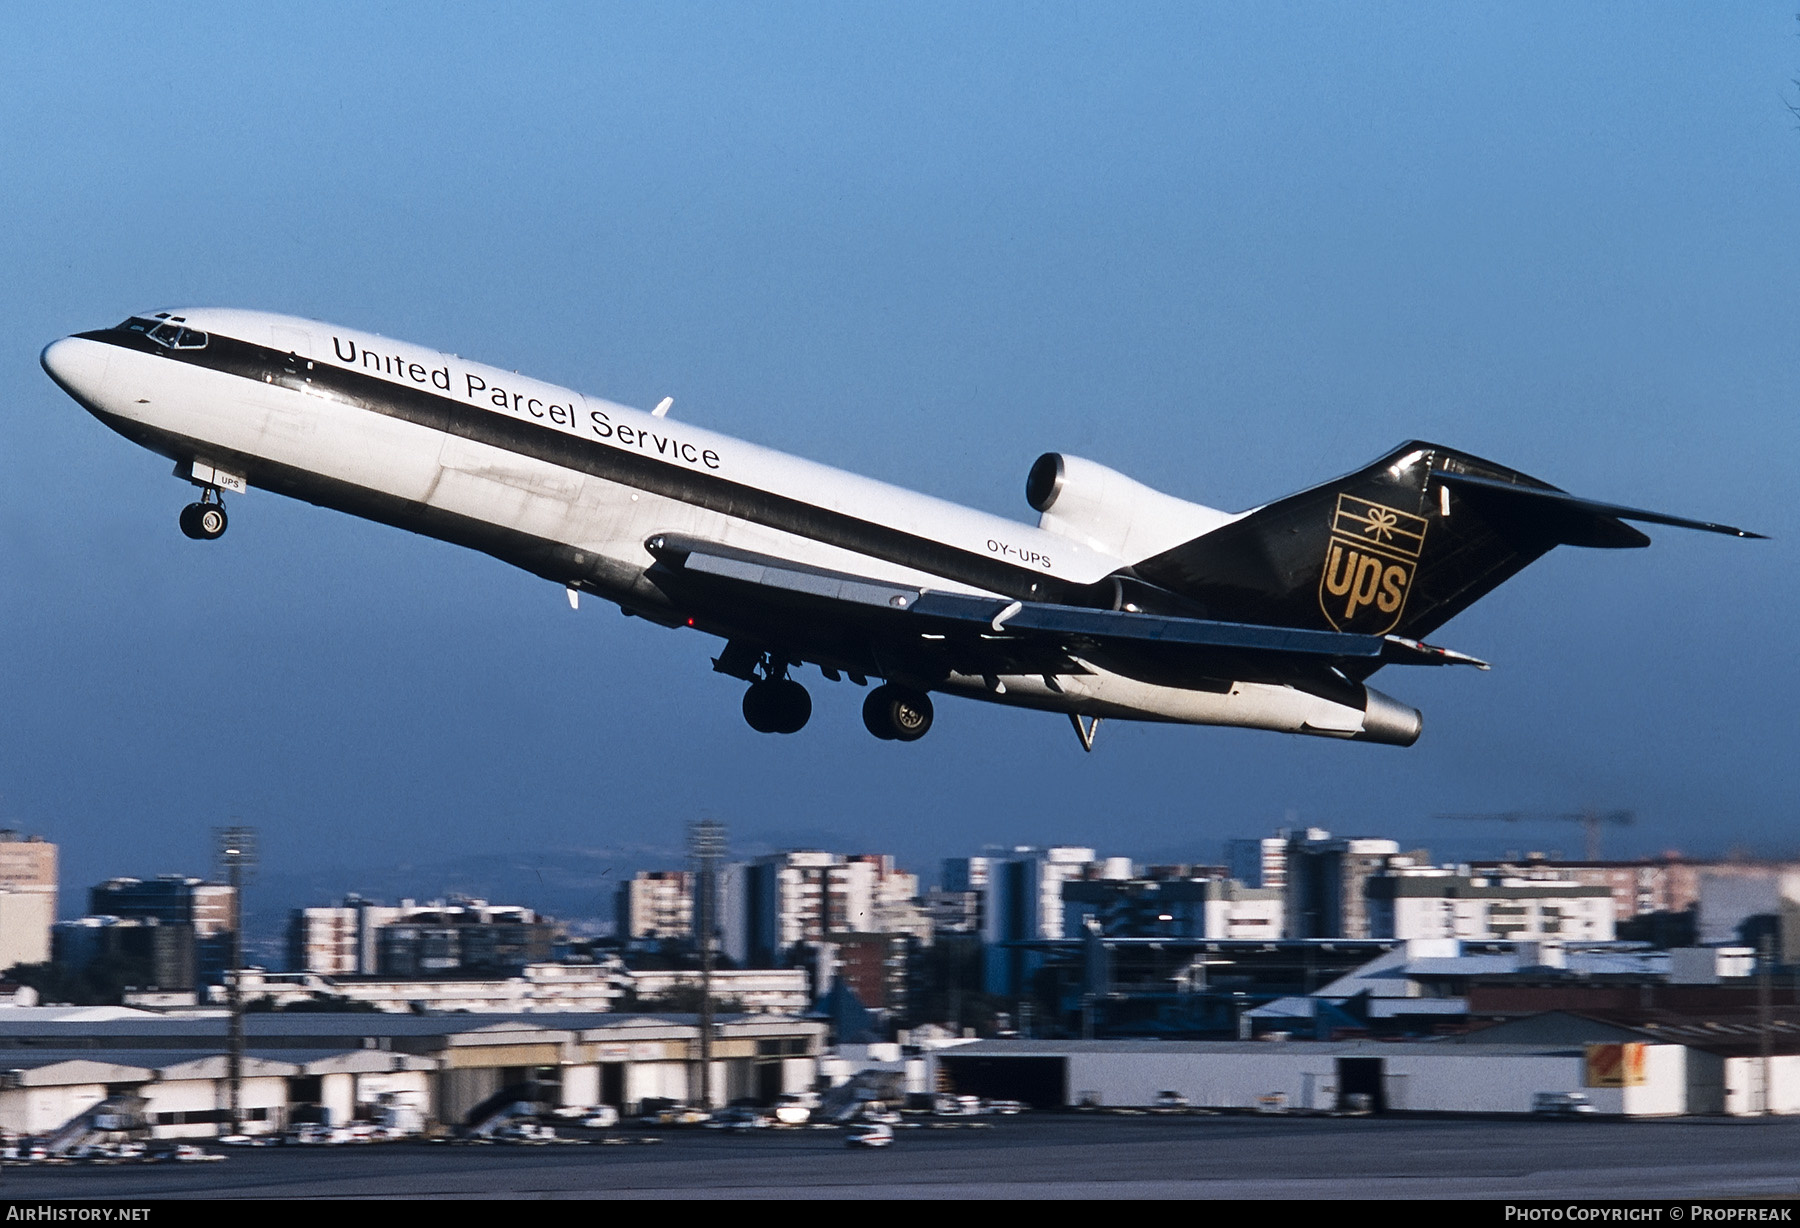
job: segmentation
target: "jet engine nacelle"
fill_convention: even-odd
[[[1026,485],[1027,500],[1040,514],[1039,528],[1132,563],[1147,558],[1205,534],[1236,518],[1226,513],[1167,495],[1096,462],[1058,453],[1045,453],[1031,466]]]

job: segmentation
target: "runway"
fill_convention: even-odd
[[[289,1147],[233,1151],[222,1164],[8,1167],[0,1177],[0,1196],[7,1199],[332,1198],[1021,1198],[1436,1198],[1519,1199],[1800,1197],[1800,1119],[1690,1119],[1659,1121],[1553,1121],[1044,1115],[997,1119],[986,1129],[902,1129],[889,1151],[853,1151],[831,1130],[764,1130],[738,1135],[702,1130],[662,1133],[655,1144],[521,1147],[394,1144],[326,1149]]]

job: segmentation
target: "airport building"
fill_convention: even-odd
[[[1607,1047],[1594,1054],[1586,1043],[1305,1042],[983,1040],[933,1051],[929,1058],[934,1086],[944,1091],[1019,1101],[1040,1109],[1135,1107],[1177,1102],[1196,1107],[1247,1111],[1531,1113],[1540,1096],[1582,1095],[1598,1112],[1632,1117],[1724,1112],[1724,1064],[1721,1058],[1680,1044],[1646,1043],[1639,1037],[1628,1048],[1610,1041],[1611,1061],[1632,1063],[1630,1081],[1609,1086],[1592,1068],[1609,1060]]]
[[[242,984],[247,1001],[266,999],[277,1010],[300,1004],[333,1005],[355,1004],[393,1013],[449,1012],[533,1014],[661,1009],[662,1002],[697,1000],[700,974],[692,970],[630,970],[614,959],[598,964],[545,963],[528,965],[512,976],[415,978],[350,977],[332,978],[310,973],[248,972]],[[806,970],[716,969],[712,975],[715,1000],[734,1011],[749,1013],[803,1012],[811,1004]],[[193,1005],[193,1001],[171,1002],[132,998],[146,1005]],[[222,1004],[225,992],[212,986],[210,1001]]]
[[[522,1098],[549,1108],[609,1105],[631,1114],[650,1101],[688,1102],[697,1096],[699,1032],[693,1016],[631,1015],[419,1015],[302,1013],[249,1015],[241,1104],[248,1132],[266,1134],[300,1122],[369,1120],[383,1104],[404,1103],[430,1124],[461,1125]],[[120,1008],[19,1008],[0,1011],[0,1129],[41,1135],[114,1098],[131,1097],[157,1138],[209,1138],[226,1132],[230,1113],[223,1013],[162,1016]],[[811,1089],[824,1039],[825,1025],[789,1016],[724,1016],[718,1020],[710,1082],[717,1105],[744,1097],[768,1104],[782,1093]]]

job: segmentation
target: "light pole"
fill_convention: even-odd
[[[716,869],[726,850],[726,827],[721,821],[703,818],[689,825],[689,847],[696,873],[695,929],[699,952],[701,979],[701,996],[699,1014],[700,1063],[699,1092],[700,1107],[705,1111],[711,1108],[711,1067],[714,1021],[711,981],[715,924],[714,918]]]
[[[215,829],[216,862],[232,889],[228,967],[225,971],[229,1010],[229,1043],[228,1066],[230,1123],[232,1134],[242,1133],[242,1111],[241,1092],[244,1045],[243,1009],[241,982],[242,954],[243,887],[248,871],[254,870],[257,860],[255,829],[241,824]]]

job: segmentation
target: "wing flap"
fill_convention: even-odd
[[[1357,666],[1360,675],[1386,664],[1488,666],[1474,657],[1404,638],[1207,620],[946,592],[822,569],[694,541],[659,536],[648,544],[659,560],[692,583],[725,583],[741,594],[747,589],[767,595],[772,604],[800,603],[833,608],[864,622],[874,618],[884,633],[926,641],[960,672],[1081,672],[1080,660],[1121,653],[1139,673],[1163,659],[1175,674],[1235,680],[1281,679],[1342,666]]]

